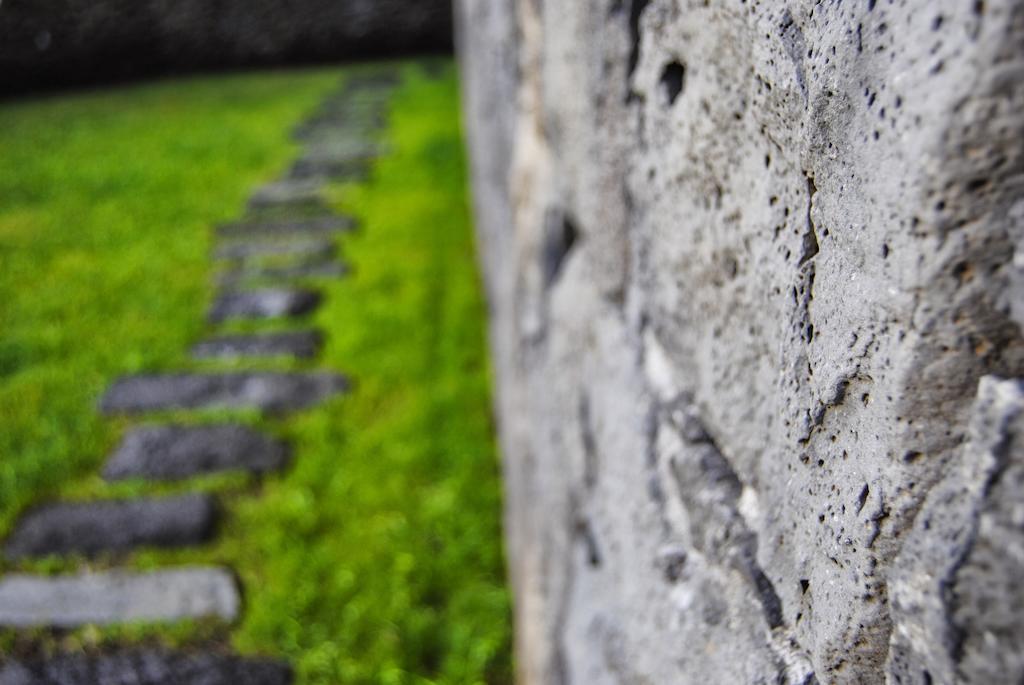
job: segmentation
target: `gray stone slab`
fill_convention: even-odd
[[[221,286],[226,288],[237,287],[243,284],[274,283],[290,283],[304,279],[317,278],[334,278],[343,276],[349,273],[349,267],[343,263],[333,259],[324,261],[301,262],[293,265],[279,266],[264,266],[233,268],[221,272],[218,277],[218,281]]]
[[[122,552],[145,546],[171,547],[202,543],[212,537],[216,525],[217,509],[214,499],[209,495],[190,494],[181,496],[152,499],[51,504],[31,510],[22,516],[4,548],[4,554],[10,560],[27,557],[74,554],[94,555],[104,552]]]
[[[298,240],[294,239],[265,239],[250,241],[235,241],[219,245],[214,252],[214,258],[228,260],[244,260],[277,257],[328,258],[334,256],[337,251],[336,244],[329,238],[307,238]]]
[[[367,137],[382,128],[386,122],[386,103],[370,101],[356,103],[352,102],[328,105],[294,129],[293,136],[296,140],[306,142],[327,137]]]
[[[137,427],[126,433],[120,444],[108,460],[103,470],[104,478],[111,481],[135,478],[154,480],[179,480],[210,473],[239,470],[260,474],[282,469],[289,461],[289,449],[285,443],[243,425],[224,424],[205,426],[166,425]]]
[[[315,290],[278,288],[262,288],[253,290],[229,291],[219,295],[212,306],[207,319],[212,323],[219,323],[232,319],[264,319],[299,316],[309,313],[318,307],[323,296]]]
[[[368,176],[371,163],[374,157],[370,156],[355,158],[339,158],[323,157],[315,155],[307,155],[300,158],[293,164],[288,173],[291,178],[303,179],[309,178],[350,179],[362,179]]]
[[[179,409],[258,409],[273,412],[308,408],[332,395],[348,390],[348,381],[341,375],[324,372],[290,373],[270,372],[204,374],[200,373],[139,375],[120,379],[111,386],[100,402],[100,410],[107,414],[152,412]]]
[[[134,622],[165,622],[212,617],[231,622],[239,616],[240,598],[235,579],[229,571],[215,567],[183,567],[175,569],[139,573],[119,570],[49,577],[21,574],[10,574],[0,579],[0,626],[14,628],[48,627],[73,628],[89,624],[110,625]]]
[[[297,218],[282,218],[270,220],[255,219],[251,218],[218,226],[216,230],[218,236],[225,238],[243,238],[261,236],[316,235],[330,234],[350,230],[357,224],[352,217],[332,214],[324,216]]]
[[[355,119],[347,115],[327,114],[311,120],[296,129],[293,136],[296,140],[306,144],[317,141],[326,140],[339,136],[360,136],[366,138],[370,138],[383,128],[386,122],[384,115],[376,114]]]
[[[308,158],[339,160],[352,160],[371,159],[384,153],[388,147],[383,143],[375,140],[373,136],[354,136],[325,131],[325,135],[316,138],[307,143],[302,156]]]
[[[317,217],[330,214],[333,210],[326,201],[319,199],[304,201],[294,201],[270,202],[259,204],[249,203],[247,216],[259,221],[294,220]]]
[[[14,661],[0,668],[0,685],[284,685],[293,683],[293,672],[286,663],[262,658],[246,658],[225,654],[172,652],[159,649],[133,649],[96,655],[78,654],[51,655],[44,659]]]
[[[255,356],[259,357],[274,356],[289,356],[301,358],[310,358],[317,354],[323,342],[323,336],[321,332],[313,330],[243,335],[230,335],[217,337],[200,342],[193,346],[191,352],[193,357],[202,359],[211,358],[234,358]]]
[[[271,207],[276,205],[313,204],[323,202],[323,182],[316,179],[288,179],[267,184],[258,189],[251,197],[248,205],[253,208]]]
[[[297,179],[327,179],[343,177],[360,178],[368,174],[372,161],[386,152],[385,146],[366,137],[357,138],[345,135],[337,135],[327,128],[312,137],[305,151],[289,170],[289,177]]]

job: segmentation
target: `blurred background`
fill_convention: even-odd
[[[452,5],[446,0],[409,1],[405,0],[290,0],[285,2],[229,0],[102,0],[4,0],[0,17],[0,91],[9,94],[75,84],[97,83],[197,70],[321,63],[364,58],[433,53],[450,54],[452,47]]]
[[[471,231],[450,3],[445,0],[4,0],[0,13],[0,683],[511,683],[511,624],[500,529],[501,499],[492,420],[485,306]]]

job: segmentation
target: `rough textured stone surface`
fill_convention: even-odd
[[[283,468],[289,460],[289,451],[286,444],[242,425],[189,426],[174,425],[141,427],[130,430],[105,465],[102,475],[108,480],[142,478],[154,480],[177,480],[208,473],[233,470],[244,470],[256,473],[265,473]]]
[[[0,28],[0,91],[6,93],[38,89],[45,86],[110,80],[141,75],[205,68],[336,60],[357,57],[449,51],[451,43],[451,4],[445,0],[297,0],[285,3],[264,0],[58,0],[4,0]]]
[[[1024,479],[1024,387],[1019,380],[1007,381],[986,377],[981,382],[965,446],[959,456],[927,496],[891,572],[889,584],[894,623],[889,661],[894,683],[928,682],[1017,683],[1024,681],[1024,584]],[[942,546],[934,543],[936,537],[946,542]]]
[[[339,215],[333,215],[308,218],[284,218],[275,220],[259,221],[250,219],[221,225],[216,228],[218,236],[225,238],[239,238],[304,235],[330,234],[352,229],[355,225],[355,221],[350,217]]]
[[[35,661],[16,661],[0,668],[0,685],[289,685],[294,679],[289,665],[267,659],[249,658],[208,653],[177,653],[151,649],[137,649],[96,655],[74,654],[58,655]]]
[[[77,554],[94,555],[105,552],[122,552],[145,546],[173,547],[203,543],[212,536],[216,525],[217,509],[214,499],[206,495],[194,494],[167,498],[56,504],[41,506],[23,515],[4,546],[5,556],[10,560],[34,556]]]
[[[198,358],[234,358],[250,356],[278,356],[283,355],[304,358],[310,358],[317,354],[323,342],[323,335],[318,331],[297,331],[277,333],[221,336],[200,342],[192,348],[192,356]]]
[[[45,577],[22,574],[10,574],[0,578],[0,626],[16,628],[45,627],[72,628],[88,624],[109,625],[133,622],[167,622],[193,618],[215,617],[229,622],[238,617],[240,599],[233,575],[218,567],[186,567],[177,569],[140,573],[113,571],[51,577]]]
[[[147,375],[128,377],[116,381],[102,398],[99,408],[106,413],[137,413],[178,409],[251,408],[274,412],[301,409],[314,405],[334,394],[347,390],[348,382],[343,376],[324,372],[290,373],[257,372],[249,373]]]
[[[912,574],[925,548],[952,555],[960,543],[935,530],[917,530],[926,501],[963,458],[971,408],[982,375],[1024,375],[1024,345],[1013,312],[1014,254],[1024,232],[1021,180],[1024,166],[1024,5],[1018,2],[705,2],[701,0],[617,0],[577,3],[458,0],[457,13],[477,217],[491,311],[499,422],[505,463],[508,548],[516,600],[518,661],[524,683],[849,682],[945,682],[947,651],[941,640],[922,648],[931,635],[953,634],[963,640],[957,677],[991,683],[970,654],[1005,653],[991,668],[1017,668],[1002,646],[1015,629],[985,627],[978,612],[1012,566],[1009,557],[995,560],[988,580],[976,570],[959,572],[956,591],[973,605],[917,617],[916,580],[896,607],[902,573]],[[1016,506],[1006,487],[969,506],[974,517]],[[981,612],[995,623],[1024,621],[1006,611]],[[943,601],[932,585],[924,604]]]
[[[265,319],[306,315],[316,309],[323,298],[318,291],[303,289],[263,288],[254,290],[228,291],[217,297],[208,315],[208,320],[212,323],[219,323],[232,319]]]

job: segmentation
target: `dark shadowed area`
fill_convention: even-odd
[[[428,53],[448,53],[452,50],[451,5],[447,0],[1,0],[0,5],[0,96],[67,86],[111,82],[148,76],[211,69],[328,62],[346,59]]]

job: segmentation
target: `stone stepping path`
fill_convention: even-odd
[[[212,338],[196,344],[191,351],[192,357],[200,359],[225,358],[289,356],[297,358],[312,358],[318,353],[323,343],[323,335],[315,330],[243,335],[231,335]]]
[[[256,409],[271,412],[276,412],[308,408],[336,394],[346,391],[350,385],[344,376],[325,372],[285,373],[277,372],[235,372],[231,373],[195,373],[133,376],[117,380],[101,400],[100,407],[105,414],[129,414],[184,409]]]
[[[218,237],[228,239],[236,238],[247,239],[264,236],[295,236],[328,235],[351,230],[355,227],[356,221],[349,217],[338,215],[297,218],[280,218],[272,220],[261,220],[251,219],[219,225],[216,229]]]
[[[142,547],[177,547],[204,543],[212,537],[217,523],[217,507],[213,496],[190,494],[182,496],[148,499],[79,503],[59,503],[36,508],[23,516],[4,547],[4,554],[8,560],[42,556],[78,554],[94,556],[104,552],[123,552]]]
[[[110,625],[131,622],[167,622],[214,617],[230,622],[238,617],[241,605],[240,595],[233,575],[224,569],[215,567],[183,567],[175,569],[139,573],[119,570],[49,577],[20,574],[10,574],[0,579],[0,626],[19,628],[46,626],[69,629],[91,624]]]
[[[348,266],[336,260],[330,260],[306,262],[286,266],[246,267],[232,269],[221,272],[218,281],[222,288],[234,288],[242,284],[248,284],[265,282],[282,283],[291,283],[306,279],[318,279],[344,276],[348,274],[350,270]]]
[[[267,240],[239,242],[234,242],[222,245],[215,251],[215,258],[225,260],[249,260],[262,258],[287,257],[313,259],[317,258],[322,259],[335,257],[337,253],[337,247],[331,239],[307,239],[297,240]]]
[[[299,179],[290,178],[272,183],[263,186],[252,195],[249,201],[249,207],[255,209],[285,205],[325,205],[325,201],[322,195],[323,184],[316,179]]]
[[[370,164],[374,155],[363,156],[335,154],[329,151],[314,149],[295,162],[289,171],[289,177],[297,179],[324,178],[336,178],[363,179],[368,175]]]
[[[193,654],[151,649],[137,649],[97,655],[74,654],[60,655],[43,660],[11,662],[0,668],[0,685],[290,685],[293,681],[292,669],[283,663],[266,659],[246,658],[210,653]]]
[[[102,474],[107,481],[141,478],[156,481],[179,480],[212,473],[241,470],[259,475],[284,468],[291,457],[287,444],[248,427],[234,424],[219,424],[207,426],[164,425],[140,427],[129,431],[104,466]]]
[[[270,319],[284,317],[297,317],[310,313],[318,307],[322,300],[322,296],[318,291],[306,289],[264,288],[252,290],[228,291],[217,297],[208,315],[208,320],[212,323],[222,323],[231,319]]]
[[[298,160],[316,160],[340,162],[368,161],[380,156],[385,151],[381,143],[358,137],[344,138],[336,136],[322,135],[324,136],[313,136],[307,143],[305,151]]]
[[[303,152],[280,178],[257,189],[249,199],[247,217],[215,228],[216,245],[212,256],[223,265],[207,320],[213,328],[232,320],[250,320],[255,328],[264,319],[299,317],[315,310],[322,298],[320,291],[288,284],[302,279],[341,276],[349,271],[337,258],[336,236],[355,227],[353,218],[334,213],[323,192],[328,181],[365,175],[383,147],[372,136],[383,123],[395,75],[354,78],[293,133],[306,144]],[[242,596],[233,572],[217,566],[188,566],[141,572],[120,569],[49,576],[9,573],[0,578],[0,627],[73,629],[82,626],[213,618],[230,624],[240,616]],[[142,548],[182,547],[206,543],[216,535],[219,508],[213,495],[188,494],[123,500],[48,503],[25,511],[2,547],[9,562],[41,557],[90,557],[128,554]],[[328,370],[297,372],[239,371],[144,374],[117,379],[100,400],[99,411],[109,415],[132,415],[175,410],[250,409],[276,414],[307,409],[349,389],[347,378]],[[217,472],[240,471],[259,476],[285,468],[292,457],[289,444],[237,422],[209,425],[161,424],[130,427],[101,471],[105,480],[180,481]],[[156,649],[131,649],[92,654],[65,654],[38,660],[7,661],[0,669],[0,685],[126,685],[217,684],[286,685],[293,679],[287,664],[220,654],[175,652]],[[191,347],[192,359],[207,360],[281,357],[312,360],[323,346],[323,334],[314,329],[234,334],[216,331]]]
[[[378,128],[383,122],[386,101],[369,98],[361,101],[326,103],[320,112],[295,129],[292,137],[299,141],[308,143],[327,138],[344,138],[336,134],[339,129],[355,132],[362,130],[372,130]]]

